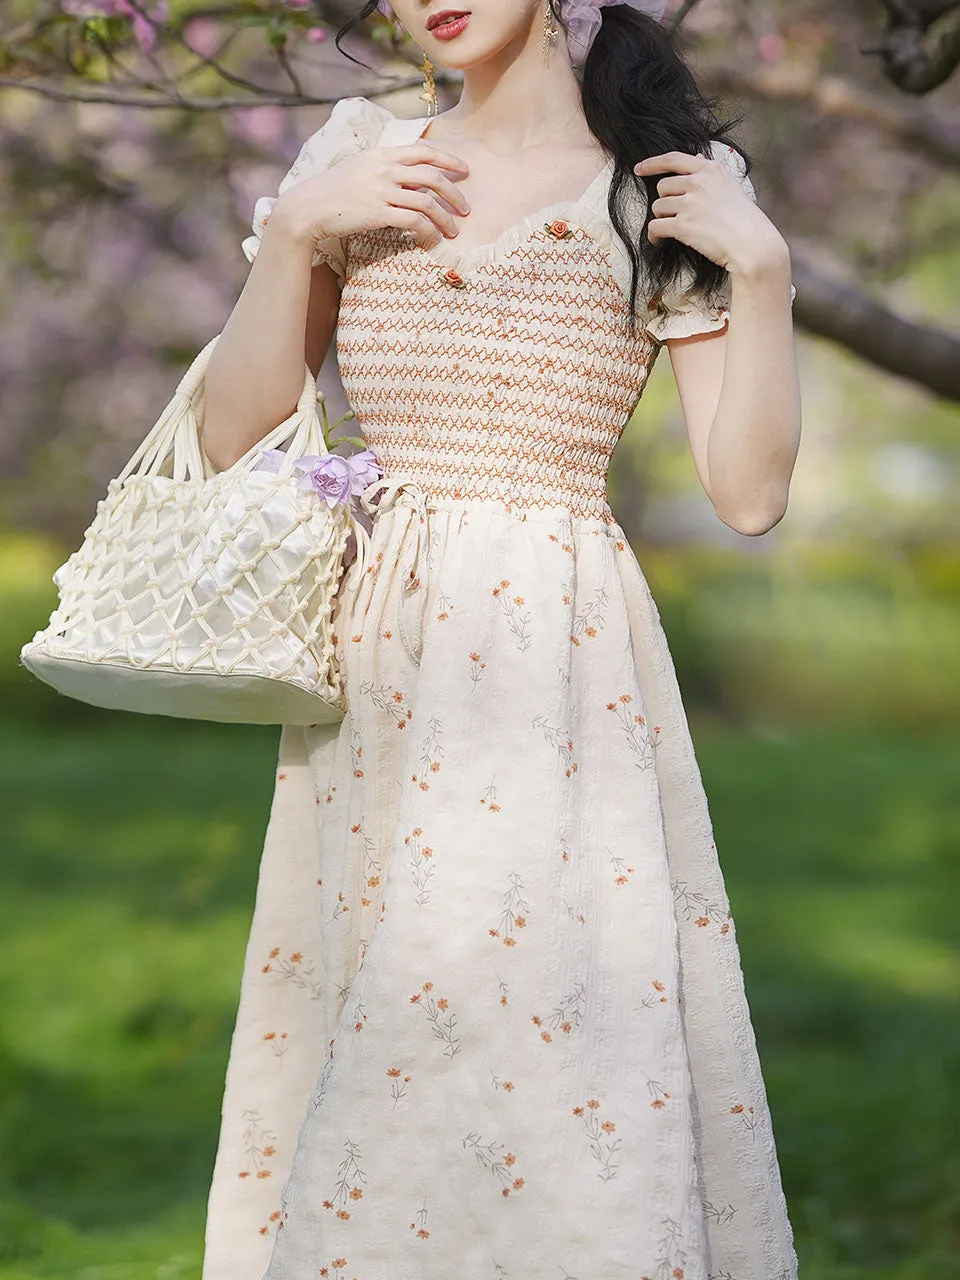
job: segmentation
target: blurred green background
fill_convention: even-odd
[[[787,518],[763,539],[743,539],[718,522],[695,477],[666,351],[615,454],[609,493],[658,601],[688,707],[734,913],[803,1280],[917,1280],[954,1275],[960,1242],[958,850],[960,846],[959,396],[943,392],[960,316],[960,165],[890,125],[905,95],[860,48],[878,36],[877,6],[795,2],[754,7],[720,0],[693,9],[683,35],[705,81],[740,97],[760,201],[792,245],[805,429]],[[247,268],[239,251],[256,195],[269,193],[335,97],[366,92],[402,115],[420,114],[415,89],[382,94],[374,76],[362,82],[325,37],[348,10],[324,6],[322,15],[264,0],[226,23],[173,4],[169,29],[219,59],[225,33],[247,72],[285,88],[276,40],[319,105],[148,112],[107,100],[83,104],[0,90],[0,585],[0,747],[4,824],[0,902],[0,1280],[199,1280],[205,1203],[217,1136],[221,1092],[280,731],[111,715],[59,697],[18,667],[19,647],[44,625],[57,597],[50,576],[80,540],[98,499],[165,404],[187,363],[229,315]],[[58,34],[89,83],[145,93],[142,80],[119,75],[154,50],[116,18],[114,61],[66,14]],[[30,75],[54,79],[63,53],[48,29],[24,37],[34,6],[12,4]],[[931,134],[959,106],[955,75],[917,97]],[[410,75],[409,55],[377,28],[369,48],[383,70]],[[234,92],[206,63],[179,86],[204,102]],[[844,112],[844,97],[814,92],[829,80],[894,111]],[[331,360],[322,375],[331,402],[339,395]],[[927,18],[958,6],[927,4]]]

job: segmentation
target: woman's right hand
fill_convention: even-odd
[[[314,176],[298,182],[277,198],[269,219],[285,226],[292,235],[308,239],[314,244],[330,235],[342,237],[361,231],[390,226],[411,232],[416,243],[427,249],[458,233],[458,214],[467,214],[470,207],[455,181],[445,175],[444,169],[465,178],[470,167],[456,156],[431,145],[419,142],[404,146],[374,147],[353,155]]]

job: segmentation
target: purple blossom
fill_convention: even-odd
[[[371,483],[382,476],[382,470],[373,451],[368,449],[350,456],[348,460],[352,473],[352,494],[359,495]]]
[[[372,450],[366,450],[347,457],[331,453],[323,456],[306,455],[293,462],[294,474],[298,473],[296,483],[299,489],[313,489],[331,508],[340,503],[348,503],[352,496],[360,494],[372,481],[380,477],[382,471]],[[281,464],[288,455],[283,449],[261,450],[258,463],[262,469],[278,472]]]

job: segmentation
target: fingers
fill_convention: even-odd
[[[684,208],[682,201],[682,196],[656,198],[651,204],[651,213],[653,218],[661,218],[678,214],[682,212]]]
[[[660,197],[679,196],[690,191],[691,185],[688,175],[677,175],[659,179],[656,184],[656,189]]]
[[[423,242],[424,232],[429,234],[431,244],[438,240],[434,233],[439,230],[441,236],[454,237],[458,234],[457,215],[443,208],[435,196],[428,192],[415,191],[400,187],[389,197],[388,204],[391,213],[397,215],[388,224],[412,231],[419,241]]]
[[[671,151],[646,158],[634,165],[634,172],[640,176],[648,176],[658,173],[668,172],[679,173],[692,173],[712,162],[703,156],[679,151]]]
[[[438,234],[436,225],[425,215],[410,209],[395,207],[388,207],[388,216],[385,220],[384,225],[393,226],[412,234],[417,244],[425,248],[431,248],[443,239],[442,234]]]
[[[669,218],[655,218],[650,220],[647,227],[647,235],[650,242],[654,244],[664,238],[676,238],[677,226],[677,218],[671,217]]]
[[[426,186],[446,199],[448,203],[457,208],[464,214],[469,213],[469,204],[461,189],[432,164],[416,164],[397,168],[395,181],[405,186],[418,187]]]
[[[415,143],[409,145],[390,148],[390,152],[399,162],[407,164],[416,164],[427,162],[453,170],[460,170],[465,174],[469,172],[469,166],[465,161],[449,152],[426,143]]]

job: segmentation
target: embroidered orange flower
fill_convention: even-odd
[[[458,288],[465,288],[465,283],[463,278],[457,270],[453,268],[440,268],[439,273],[442,280],[446,283]]]
[[[545,230],[557,239],[564,239],[569,238],[574,234],[568,223],[562,219],[556,219],[551,222],[543,224]]]

